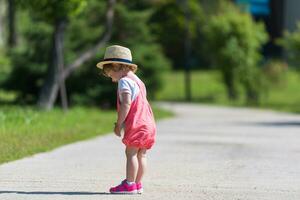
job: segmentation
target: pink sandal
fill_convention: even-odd
[[[127,183],[126,179],[122,181],[121,184],[115,187],[110,188],[110,193],[115,194],[137,194],[137,185],[134,183],[130,185]]]

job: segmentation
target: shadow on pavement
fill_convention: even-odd
[[[59,192],[42,191],[32,191],[28,192],[24,191],[0,191],[0,194],[8,194],[12,193],[19,194],[36,195],[112,195],[111,193],[105,192],[63,192],[65,191]]]
[[[276,121],[278,122],[274,121],[276,122],[259,122],[253,123],[254,125],[267,126],[300,126],[300,121]]]

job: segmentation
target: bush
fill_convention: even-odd
[[[264,76],[265,76],[268,82],[271,86],[279,86],[284,84],[286,80],[286,75],[288,68],[288,64],[285,62],[278,60],[271,60],[264,64],[263,69]]]
[[[46,73],[47,63],[49,59],[51,27],[44,23],[40,22],[34,22],[29,26],[23,29],[23,37],[26,39],[22,45],[10,51],[11,65],[11,72],[2,85],[3,89],[11,91],[16,91],[18,95],[17,100],[24,103],[33,103],[36,101],[39,89]]]
[[[4,79],[5,81],[6,76],[10,73],[11,67],[10,60],[8,56],[6,54],[4,50],[0,49],[0,67],[1,65],[0,70],[0,85]]]
[[[249,14],[241,12],[230,4],[224,4],[216,15],[211,17],[204,28],[204,32],[207,43],[207,47],[210,51],[211,59],[215,66],[219,68],[223,75],[223,80],[227,88],[228,97],[233,100],[238,98],[238,85],[241,85],[245,90],[247,97],[248,103],[257,103],[259,98],[260,88],[258,85],[261,82],[256,78],[260,77],[260,71],[257,66],[261,58],[260,49],[263,43],[267,42],[267,34],[262,23],[255,23]]]
[[[284,62],[280,60],[272,59],[263,64],[261,72],[259,78],[259,84],[258,84],[261,91],[263,91],[263,95],[266,100],[269,95],[270,91],[274,88],[277,88],[286,85],[287,81],[286,76],[287,78],[288,67],[287,63]]]

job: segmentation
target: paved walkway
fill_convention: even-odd
[[[103,199],[156,199],[181,200],[185,199],[214,200],[300,200],[300,116],[275,112],[246,109],[217,107],[188,104],[160,104],[165,107],[173,110],[177,113],[177,117],[171,119],[163,120],[158,123],[158,142],[149,154],[149,169],[144,181],[145,189],[144,195],[111,195],[107,193],[108,187],[119,182],[123,176],[125,167],[125,159],[120,139],[111,134],[106,136],[65,146],[48,153],[44,153],[6,164],[0,166],[0,200],[45,200],[52,199],[56,200],[67,199],[73,200],[82,199],[86,200]]]

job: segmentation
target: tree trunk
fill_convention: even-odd
[[[51,59],[48,67],[47,76],[40,92],[38,103],[39,107],[48,110],[52,109],[58,94],[59,86],[61,90],[61,95],[63,104],[65,107],[65,98],[65,90],[64,81],[60,80],[59,76],[62,74],[63,68],[63,39],[65,23],[63,20],[59,20],[55,25],[52,42],[52,47],[50,59]]]
[[[184,44],[185,62],[185,87],[186,101],[191,101],[192,97],[191,96],[191,76],[190,72],[191,62],[190,63],[191,57],[191,41],[190,24],[191,16],[190,9],[188,4],[188,0],[185,0],[183,5],[184,9],[185,21],[184,19],[185,25],[185,33]]]
[[[246,91],[246,98],[247,98],[246,100],[248,105],[253,105],[257,106],[259,105],[260,95],[258,89],[253,87],[250,83],[246,83],[244,86]]]
[[[221,72],[223,73],[223,79],[226,86],[227,91],[227,95],[230,100],[237,100],[238,98],[238,93],[236,87],[234,77],[235,79],[233,72],[234,74],[234,72],[226,70]]]
[[[7,1],[8,9],[8,46],[10,47],[14,47],[16,44],[16,37],[15,20],[15,0],[9,0]]]
[[[114,6],[117,0],[108,0],[108,6],[106,14],[106,30],[100,38],[100,41],[92,48],[88,50],[79,56],[74,62],[67,66],[65,70],[59,72],[58,66],[58,62],[56,56],[58,55],[53,52],[52,61],[49,66],[47,76],[44,84],[39,95],[38,106],[43,109],[50,110],[53,106],[58,94],[59,87],[59,83],[64,83],[65,79],[74,71],[78,68],[85,62],[92,58],[92,57],[96,55],[100,48],[101,48],[108,42],[110,38],[112,33],[112,29],[114,13]],[[65,89],[61,89],[61,95],[62,97]],[[55,36],[57,34],[54,34],[54,38]]]
[[[64,56],[63,52],[64,44],[64,34],[66,23],[65,21],[61,21],[58,25],[58,37],[56,41],[56,46],[55,44],[58,60],[58,62],[57,60],[59,74],[58,75],[59,81],[59,85],[61,101],[62,106],[64,111],[67,111],[68,107],[68,102],[66,88],[65,83],[65,79],[62,79],[61,77],[63,73],[64,69]]]
[[[89,49],[85,52],[78,56],[78,58],[72,63],[67,66],[61,78],[65,79],[74,71],[79,68],[82,64],[90,59],[98,53],[99,49],[103,48],[104,46],[109,40],[112,34],[113,23],[114,15],[114,6],[116,2],[116,0],[109,0],[108,2],[108,6],[106,14],[106,20],[105,29],[106,31],[102,34],[98,43],[93,47]]]
[[[4,29],[5,23],[4,24],[5,11],[5,2],[1,0],[0,1],[0,48],[5,45],[4,31],[5,27]]]

